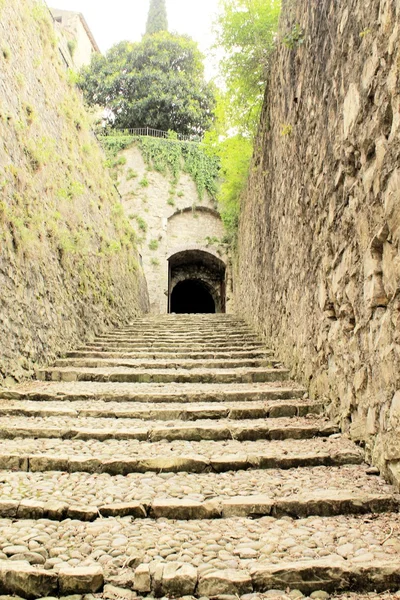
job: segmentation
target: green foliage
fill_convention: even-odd
[[[139,182],[139,185],[144,188],[149,186],[149,179],[148,181],[147,177],[143,177]]]
[[[77,84],[79,79],[79,78],[78,74],[74,71],[70,69],[68,69],[67,72],[67,81],[69,85],[73,86]]]
[[[219,160],[220,166],[220,185],[217,198],[221,214],[227,233],[227,240],[235,246],[240,210],[240,197],[247,180],[253,148],[253,141],[259,121],[271,57],[275,44],[281,7],[280,0],[221,0],[222,9],[216,23],[217,39],[217,46],[225,51],[221,62],[222,72],[225,82],[225,91],[217,96],[216,114],[213,129],[205,135],[204,145],[209,155]]]
[[[108,161],[116,157],[120,151],[125,149],[131,146],[135,143],[135,139],[131,136],[120,136],[99,136],[99,140],[104,148]]]
[[[159,244],[158,240],[154,239],[150,241],[149,245],[149,249],[152,251],[156,251],[158,249],[159,245]]]
[[[59,189],[56,194],[58,198],[63,199],[70,201],[80,196],[84,193],[85,189],[84,185],[77,181],[68,181],[67,185]]]
[[[138,174],[137,173],[134,169],[130,168],[129,167],[126,177],[127,181],[132,180],[132,179],[137,178]]]
[[[253,150],[253,144],[251,139],[240,134],[237,134],[220,141],[210,135],[205,142],[210,153],[218,156],[220,163],[220,186],[217,198],[221,215],[230,241],[234,243],[239,219],[240,207],[240,197],[248,176],[250,162]]]
[[[224,53],[221,63],[222,72],[226,86],[225,107],[230,128],[236,127],[245,134],[253,134],[258,123],[271,54],[274,48],[281,6],[280,0],[221,0],[222,10],[216,22],[217,40],[217,47],[222,48]]]
[[[151,35],[156,33],[160,31],[168,31],[168,25],[167,12],[166,7],[165,0],[150,0],[150,4],[147,22],[146,27],[146,34]]]
[[[149,167],[165,175],[169,173],[172,178],[172,183],[176,184],[182,171],[189,173],[195,182],[200,199],[206,190],[213,198],[217,193],[217,180],[219,168],[218,158],[206,152],[202,144],[197,144],[189,142],[180,142],[172,139],[168,140],[158,138],[142,137],[137,140],[145,161]]]
[[[108,159],[107,164],[110,168],[117,168],[126,164],[126,157],[122,156],[112,156],[114,157]]]
[[[43,166],[52,160],[55,150],[55,140],[43,137],[35,140],[33,139],[28,139],[24,147],[24,152],[33,171],[38,171]]]
[[[146,233],[148,228],[146,221],[141,217],[137,215],[135,215],[135,218],[139,228],[143,233]]]
[[[160,264],[158,259],[154,258],[152,258],[150,262],[151,262],[151,265],[156,267]]]
[[[289,32],[285,34],[282,41],[285,46],[291,50],[300,45],[303,44],[305,37],[304,32],[300,25],[297,23],[292,26]]]
[[[114,128],[131,128],[150,127],[166,131],[172,130],[182,134],[200,135],[209,128],[212,122],[214,106],[214,86],[205,81],[202,56],[196,43],[187,36],[181,36],[163,31],[145,36],[141,42],[136,43],[122,42],[112,47],[105,56],[94,54],[90,66],[83,68],[80,74],[79,83],[89,106],[100,105],[109,108],[115,116]]]
[[[77,44],[76,40],[75,39],[73,40],[69,40],[67,43],[68,49],[70,53],[71,57],[73,57],[76,50]]]
[[[282,124],[281,129],[281,135],[284,136],[289,136],[292,134],[293,130],[293,126],[289,123],[284,123],[286,124]]]

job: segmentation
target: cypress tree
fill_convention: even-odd
[[[167,12],[166,7],[165,0],[150,0],[150,5],[147,22],[146,29],[146,34],[151,35],[160,31],[168,31],[168,27]]]

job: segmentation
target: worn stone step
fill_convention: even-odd
[[[30,600],[41,597],[49,598],[71,596],[82,598],[82,594],[92,595],[103,590],[104,582],[103,569],[98,565],[93,565],[89,567],[76,567],[66,566],[56,572],[41,568],[37,564],[32,565],[26,560],[11,560],[0,560],[0,588],[3,600],[22,597]],[[34,553],[30,553],[31,560]]]
[[[168,334],[181,333],[186,336],[189,333],[194,333],[199,335],[203,333],[225,332],[231,335],[243,333],[256,334],[253,328],[249,327],[243,320],[234,324],[230,322],[219,322],[221,323],[211,322],[206,323],[204,322],[180,323],[171,324],[167,322],[165,323],[151,324],[143,322],[114,328],[106,331],[102,331],[99,335],[116,332],[117,333],[155,333],[159,332]]]
[[[175,402],[156,406],[148,403],[120,402],[105,402],[101,400],[69,401],[46,400],[41,402],[17,400],[0,400],[0,415],[33,417],[42,416],[94,417],[99,418],[124,418],[150,420],[167,420],[196,421],[200,419],[230,419],[235,420],[286,417],[304,417],[308,415],[319,415],[324,413],[324,405],[304,399],[294,399],[279,401],[251,402],[200,403],[192,404]]]
[[[339,432],[338,427],[320,418],[313,417],[305,418],[300,417],[246,420],[235,421],[227,419],[221,419],[216,422],[208,420],[198,420],[194,423],[149,421],[127,418],[117,418],[71,417],[64,415],[61,424],[58,416],[38,416],[32,417],[10,416],[0,417],[0,439],[29,438],[48,438],[98,440],[114,440],[166,441],[183,440],[191,441],[214,440],[266,440],[307,439],[320,436],[325,437]]]
[[[329,516],[392,512],[400,509],[400,499],[391,493],[387,495],[366,493],[357,493],[350,490],[342,490],[328,489],[290,496],[284,499],[272,499],[266,495],[234,496],[228,499],[217,498],[204,501],[170,498],[155,498],[152,502],[146,503],[135,501],[112,502],[107,504],[87,504],[87,498],[78,504],[69,504],[64,501],[27,499],[19,501],[15,500],[0,500],[0,518],[25,519],[37,520],[45,518],[56,521],[71,519],[82,521],[94,521],[100,517],[132,517],[136,519],[202,520],[238,517],[261,518],[267,516],[278,518],[286,517],[301,518],[316,516],[329,517]]]
[[[167,342],[157,341],[152,342],[144,341],[137,341],[134,340],[121,342],[117,341],[111,342],[88,342],[79,349],[115,351],[130,352],[142,351],[166,353],[170,353],[175,351],[179,353],[210,352],[210,344],[197,342],[190,343],[172,344]],[[260,342],[248,343],[232,342],[230,343],[212,343],[212,350],[217,352],[221,351],[230,353],[238,351],[266,351],[265,345]]]
[[[282,368],[271,368],[262,367],[258,368],[216,369],[193,369],[189,370],[181,369],[138,369],[122,367],[90,368],[55,367],[38,370],[37,378],[42,381],[63,381],[67,382],[82,381],[105,382],[121,382],[166,383],[170,382],[183,383],[187,382],[206,383],[241,383],[283,381],[289,379],[289,370]]]
[[[192,473],[237,471],[251,469],[285,469],[316,466],[337,466],[345,464],[361,464],[363,460],[363,452],[345,438],[336,435],[329,438],[323,438],[275,441],[189,441],[179,440],[171,442],[160,441],[116,440],[98,441],[47,439],[20,439],[0,440],[0,469],[37,472],[48,471],[107,473],[114,475],[126,475],[130,473],[163,472],[188,472]]]
[[[241,402],[256,401],[278,401],[286,399],[298,399],[303,397],[305,389],[292,382],[242,383],[228,386],[218,383],[211,384],[171,383],[118,383],[96,382],[72,382],[68,383],[33,381],[25,384],[20,384],[8,389],[0,387],[0,399],[6,399],[39,401],[60,400],[73,402],[90,401],[119,402],[139,402],[157,404],[162,403],[179,402],[188,404],[224,402],[229,401]]]
[[[346,465],[341,467],[321,467],[292,469],[287,471],[265,470],[220,473],[186,474],[131,474],[124,477],[97,474],[54,472],[37,473],[0,472],[2,493],[0,501],[0,518],[48,518],[58,520],[69,518],[81,520],[93,520],[100,516],[131,516],[138,518],[196,519],[223,518],[236,516],[258,518],[269,515],[279,518],[283,516],[304,517],[312,515],[329,516],[340,514],[358,514],[373,512],[396,511],[399,506],[399,496],[395,494],[394,488],[378,477],[367,474],[367,465],[355,466]]]
[[[218,360],[227,359],[248,359],[269,358],[273,356],[271,351],[266,350],[254,351],[244,351],[240,350],[231,352],[217,351],[211,350],[200,352],[181,351],[171,352],[169,348],[162,352],[158,351],[156,352],[145,349],[138,350],[135,352],[128,352],[113,350],[96,350],[81,350],[68,352],[64,355],[68,358],[111,358],[134,359],[148,359],[176,360],[182,358],[189,360],[193,360],[214,359]]]
[[[215,359],[205,359],[195,360],[180,358],[165,360],[156,359],[124,358],[119,357],[117,358],[67,358],[55,360],[55,367],[62,367],[94,368],[113,367],[124,367],[140,369],[202,369],[221,369],[244,368],[274,367],[280,365],[280,361],[275,360],[271,358],[263,358]]]
[[[81,522],[68,519],[60,522],[48,520],[0,520],[0,556],[4,557],[0,567],[0,583],[8,581],[7,593],[12,593],[13,576],[4,577],[4,569],[25,557],[32,562],[31,572],[39,573],[35,582],[47,581],[47,577],[64,577],[65,570],[72,566],[102,567],[105,582],[122,587],[129,587],[141,595],[151,592],[156,596],[173,596],[192,595],[206,597],[262,592],[272,589],[298,589],[307,594],[319,589],[330,592],[356,588],[365,591],[399,589],[400,577],[399,536],[399,516],[396,512],[378,515],[364,515],[275,519],[269,516],[254,520],[239,517],[216,520],[173,521],[108,517],[91,522]],[[54,588],[37,588],[31,597],[54,595]]]
[[[261,341],[255,336],[213,336],[208,337],[203,335],[199,336],[189,336],[185,337],[179,336],[164,336],[156,334],[149,336],[142,336],[133,334],[131,335],[107,335],[95,337],[93,340],[94,343],[102,344],[115,343],[145,343],[149,345],[159,343],[170,344],[171,348],[175,348],[179,349],[182,346],[201,344],[210,348],[215,344],[228,349],[232,346],[243,345],[257,345]]]

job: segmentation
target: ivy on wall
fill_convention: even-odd
[[[201,143],[182,142],[172,138],[168,139],[137,136],[109,136],[99,137],[105,151],[111,167],[113,165],[119,152],[133,145],[137,145],[148,167],[166,176],[169,175],[172,186],[177,184],[181,173],[187,173],[192,177],[196,185],[200,200],[206,191],[212,198],[216,197],[219,169],[219,162],[218,158],[207,153]]]

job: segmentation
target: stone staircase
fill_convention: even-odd
[[[244,598],[299,598],[305,595],[323,599],[336,592],[343,598],[395,598],[400,586],[400,496],[363,461],[363,453],[325,418],[323,405],[309,400],[303,388],[289,380],[289,374],[240,319],[223,315],[172,315],[137,319],[128,327],[104,335],[37,374],[39,380],[0,391],[0,594],[14,594],[27,598],[75,595],[74,599],[99,597],[128,600],[141,596]]]

